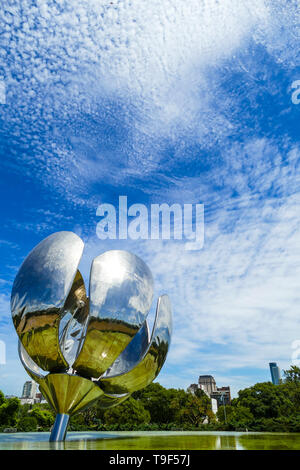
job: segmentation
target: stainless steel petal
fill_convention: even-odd
[[[45,376],[40,372],[40,368],[38,366],[30,357],[19,340],[18,343],[18,351],[21,362],[23,366],[24,367],[31,378],[38,383],[39,383],[40,379],[43,379]]]
[[[103,395],[98,399],[97,404],[100,408],[105,409],[107,409],[116,406],[120,404],[126,400],[130,397],[130,394],[120,397],[112,397],[105,395]]]
[[[56,412],[60,414],[69,414],[70,416],[86,408],[103,396],[103,392],[98,385],[90,380],[78,376],[65,373],[49,373],[42,381],[40,379],[39,388],[43,395]]]
[[[85,332],[88,315],[88,302],[83,277],[78,269],[70,292],[64,305],[59,326],[59,342],[61,350],[68,364],[71,366],[78,355],[84,339]]]
[[[145,387],[155,379],[159,373],[165,361],[169,347],[171,338],[172,324],[171,304],[167,295],[163,295],[158,300],[155,323],[149,347],[140,363],[135,366],[127,373],[114,376],[102,377],[99,382],[100,387],[102,388],[105,394],[118,395],[124,393],[131,393]]]
[[[146,319],[141,328],[121,354],[117,358],[109,369],[106,371],[102,377],[108,377],[117,375],[125,373],[130,370],[136,365],[137,365],[144,356],[149,346],[150,339],[149,328]]]
[[[27,257],[20,268],[13,285],[11,300],[11,309],[14,324],[19,337],[26,351],[36,364],[44,370],[57,371],[65,369],[68,365],[60,349],[59,344],[58,332],[61,310],[65,303],[73,283],[82,254],[83,248],[83,242],[77,235],[71,232],[58,232],[49,236],[35,247]]]
[[[112,364],[129,343],[142,325],[151,306],[153,295],[153,281],[151,273],[148,267],[140,258],[126,251],[113,250],[106,252],[94,259],[91,271],[90,284],[90,311],[85,341],[81,351],[73,367],[78,373],[86,377],[99,378]]]

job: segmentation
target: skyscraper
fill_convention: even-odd
[[[217,390],[216,383],[214,377],[210,375],[201,375],[203,376],[199,376],[198,382],[200,387],[201,388],[210,395]]]
[[[216,382],[213,376],[209,375],[201,375],[198,380],[199,388],[203,390],[210,398],[217,401],[218,406],[224,405],[231,405],[231,400],[230,387],[228,386],[220,388],[216,386]]]
[[[276,363],[271,362],[270,364],[269,362],[270,370],[271,374],[272,382],[274,385],[279,385],[280,383],[280,370]]]
[[[37,384],[35,382],[31,381],[26,381],[23,387],[23,388],[22,398],[35,398],[37,388]]]

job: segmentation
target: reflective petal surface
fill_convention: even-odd
[[[64,370],[68,365],[59,347],[58,331],[61,312],[72,286],[83,251],[83,242],[77,235],[71,232],[58,232],[51,235],[41,242],[32,250],[23,263],[14,281],[11,298],[11,309],[14,324],[21,342],[27,352],[36,364],[44,370],[51,371]]]
[[[104,392],[112,395],[126,393],[130,393],[145,387],[156,378],[162,367],[166,358],[170,343],[172,328],[172,322],[171,307],[169,299],[167,295],[163,295],[158,300],[155,322],[150,344],[142,360],[127,373],[113,376],[102,377],[99,382]]]
[[[55,411],[57,413],[68,414],[71,416],[89,406],[101,397],[103,393],[99,386],[90,380],[75,375],[71,375],[64,373],[51,373],[41,380],[39,382],[39,389]]]
[[[141,328],[121,354],[117,358],[110,368],[105,372],[103,376],[107,377],[121,374],[125,373],[133,368],[144,356],[149,346],[150,338],[148,325],[146,320]]]
[[[12,319],[19,337],[19,353],[20,359],[29,376],[39,384],[40,391],[58,415],[51,433],[50,441],[57,441],[65,438],[69,417],[86,408],[96,401],[101,408],[105,409],[118,405],[130,397],[131,393],[146,386],[155,379],[164,363],[169,348],[171,332],[171,308],[168,296],[159,297],[151,340],[149,338],[149,328],[146,318],[151,306],[153,295],[153,280],[150,270],[142,260],[129,252],[116,250],[106,252],[94,259],[91,270],[89,289],[91,297],[87,297],[84,281],[78,267],[83,252],[83,241],[72,232],[58,232],[48,237],[33,249],[21,266],[14,282],[11,298]],[[50,372],[46,376],[43,371]]]
[[[85,331],[88,317],[88,307],[89,309],[88,301],[86,294],[84,282],[81,273],[77,271],[72,287],[61,313],[61,318],[59,326],[59,342],[61,350],[69,366],[71,366],[78,355],[84,340]]]
[[[107,409],[116,406],[120,404],[126,400],[130,397],[130,394],[120,397],[110,397],[106,395],[102,395],[97,402],[97,404],[103,409]]]
[[[91,271],[90,282],[90,310],[85,341],[81,351],[73,366],[77,373],[87,377],[99,378],[112,364],[129,343],[138,331],[145,320],[151,306],[153,294],[153,281],[151,273],[148,267],[140,258],[126,251],[114,250],[106,252],[94,259]]]
[[[40,372],[40,368],[37,365],[30,357],[19,340],[18,345],[18,351],[21,362],[23,366],[32,379],[38,383],[40,379],[44,378],[44,375]]]

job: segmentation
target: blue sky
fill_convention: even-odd
[[[86,242],[81,267],[86,280],[91,260],[100,253],[111,248],[127,249],[142,257],[150,266],[155,280],[156,295],[167,292],[173,304],[174,334],[168,359],[158,379],[164,386],[185,388],[201,374],[213,374],[219,386],[231,385],[233,392],[257,382],[269,380],[268,361],[276,361],[284,369],[291,365],[292,342],[299,339],[299,255],[300,233],[299,129],[300,107],[292,103],[292,83],[300,79],[299,54],[299,7],[297,1],[268,0],[192,0],[185,2],[178,0],[58,0],[2,0],[0,11],[4,26],[0,39],[0,73],[6,89],[6,104],[0,105],[1,199],[0,254],[0,339],[7,344],[7,364],[0,366],[0,388],[6,393],[19,395],[26,377],[17,355],[17,339],[10,317],[9,298],[13,280],[23,259],[38,242],[55,231],[72,230]],[[184,249],[184,241],[126,240],[101,241],[96,237],[97,206],[104,202],[117,204],[119,195],[127,195],[129,203],[205,204],[205,243],[202,250],[190,252]]]

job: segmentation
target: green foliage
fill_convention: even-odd
[[[30,416],[35,418],[39,427],[43,429],[50,429],[50,428],[54,423],[55,418],[54,417],[53,413],[47,409],[44,408],[39,405],[34,405],[34,406],[30,412]]]
[[[75,431],[81,431],[87,429],[94,430],[98,429],[100,422],[99,418],[97,414],[99,410],[98,405],[94,405],[70,418],[70,422],[69,429]],[[103,414],[101,412],[101,417]]]
[[[250,410],[250,409],[244,406],[239,404],[238,406],[226,406],[226,422],[225,419],[225,412],[223,407],[220,407],[217,414],[220,423],[222,423],[226,430],[230,430],[243,431],[250,429],[254,419],[253,415]]]
[[[144,389],[134,393],[131,397],[119,406],[106,410],[101,409],[97,403],[71,418],[69,429],[74,431],[97,430],[101,431],[134,430],[164,431],[173,430],[221,430],[287,432],[300,432],[300,368],[293,366],[285,372],[285,380],[279,385],[274,385],[270,382],[259,383],[238,392],[238,397],[232,400],[231,406],[226,405],[226,420],[223,406],[219,407],[216,418],[212,412],[210,400],[203,391],[199,390],[192,394],[180,389],[166,389],[158,383],[153,383]],[[34,431],[38,430],[49,431],[54,422],[55,415],[48,405],[20,405],[20,401],[16,398],[6,399],[0,390],[0,430],[9,427],[17,427],[18,431]]]
[[[293,404],[290,396],[286,393],[286,389],[281,385],[274,385],[270,382],[266,382],[264,383],[259,383],[249,388],[239,391],[238,395],[237,406],[243,406],[249,409],[255,419],[273,418],[277,418],[280,416],[288,416],[293,414]]]
[[[5,399],[2,392],[1,391],[0,404],[2,400],[2,404],[0,406],[0,425],[1,427],[6,426],[11,426],[12,427],[16,425],[18,413],[20,408],[20,402],[18,398],[13,398]],[[3,400],[2,398],[3,395]]]
[[[299,432],[300,418],[300,369],[293,365],[289,370],[285,371],[285,380],[279,385],[275,385],[270,382],[260,383],[240,391],[237,398],[233,400],[231,406],[226,406],[226,421],[225,423],[224,408],[220,407],[217,414],[218,420],[225,430],[241,430],[279,432]]]
[[[69,430],[74,431],[83,431],[87,429],[91,429],[89,425],[87,428],[86,421],[84,414],[86,412],[81,412],[71,417],[69,425]]]
[[[191,425],[197,427],[203,423],[206,418],[209,422],[214,421],[214,415],[211,409],[211,402],[204,392],[195,394],[184,392],[183,390],[178,392],[171,402],[171,408],[176,410],[175,417],[177,423],[184,425]]]
[[[137,425],[147,423],[150,421],[150,414],[148,410],[146,410],[141,402],[134,399],[131,397],[118,406],[112,408],[107,410],[104,415],[105,421],[108,425],[115,424],[121,425],[126,424],[133,424]]]
[[[300,368],[296,366],[290,366],[292,367],[288,370],[284,370],[285,379],[284,382],[287,383],[293,383],[299,385],[300,385]]]
[[[22,419],[18,426],[18,431],[25,432],[35,432],[37,429],[38,422],[36,418],[33,416],[27,416]]]
[[[149,411],[151,418],[151,422],[158,423],[167,423],[174,422],[175,420],[176,409],[171,406],[172,401],[176,396],[179,391],[174,389],[166,389],[158,383],[152,383],[147,387],[139,391],[135,392],[132,396],[141,402],[145,409]]]

